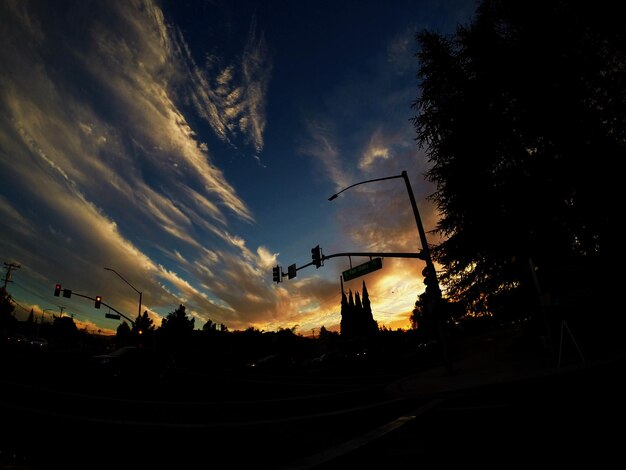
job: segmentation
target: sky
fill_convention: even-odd
[[[351,252],[416,253],[422,249],[407,189],[402,179],[371,182],[351,188],[332,201],[327,198],[355,183],[407,173],[430,245],[436,243],[437,211],[428,197],[435,189],[423,176],[429,165],[416,140],[411,103],[419,96],[416,32],[426,29],[446,34],[471,21],[477,3],[471,0],[301,1],[63,0],[3,0],[0,4],[0,248],[7,290],[16,302],[15,316],[24,321],[32,310],[37,320],[51,321],[53,316],[71,315],[80,329],[113,335],[122,320],[105,317],[116,310],[132,320],[146,310],[158,328],[162,319],[182,304],[198,329],[208,321],[226,326],[231,331],[253,327],[266,332],[287,328],[306,336],[339,328],[342,272],[370,260],[366,257],[332,257],[319,268],[310,265],[312,248],[319,244],[324,255]],[[382,269],[343,283],[344,292],[361,292],[365,281],[376,322],[387,329],[407,328],[416,298],[424,290],[421,259],[383,257]],[[283,283],[272,282],[272,267],[280,265],[284,273]],[[78,295],[54,297],[56,283]],[[289,264],[299,267],[296,278],[286,278]],[[93,307],[96,295],[113,310]]]

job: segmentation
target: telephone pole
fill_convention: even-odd
[[[2,294],[6,293],[6,290],[8,282],[10,282],[11,278],[11,271],[15,269],[18,269],[22,266],[12,263],[3,262],[6,268],[6,271],[3,285],[2,290],[3,288]]]

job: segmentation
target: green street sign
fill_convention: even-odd
[[[382,258],[378,257],[380,258],[375,258],[367,262],[349,269],[342,272],[344,282],[355,278],[369,273],[382,268]]]

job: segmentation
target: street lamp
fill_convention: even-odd
[[[118,277],[119,277],[134,290],[139,294],[139,295],[138,319],[141,315],[142,301],[142,294],[143,293],[138,290],[131,284],[120,274],[118,272],[111,268],[106,267],[103,269],[114,272]]]
[[[435,269],[432,260],[426,236],[413,192],[406,171],[402,171],[401,175],[372,179],[355,183],[345,188],[328,198],[329,201],[336,199],[341,193],[351,188],[362,184],[399,178],[403,178],[406,186],[413,211],[422,247],[422,254],[421,258],[426,262],[426,269],[433,281],[433,290],[436,297],[440,297],[441,293]],[[439,325],[445,364],[446,372],[451,373],[452,369],[450,357],[448,351],[447,343],[440,316],[441,315],[437,315],[437,320]],[[429,305],[432,314],[435,310],[434,306],[437,300],[430,300]]]

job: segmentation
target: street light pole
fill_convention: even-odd
[[[426,268],[434,280],[435,295],[439,296],[441,293],[437,276],[432,260],[428,243],[412,188],[406,171],[402,171],[401,175],[372,179],[355,183],[345,188],[328,198],[329,201],[336,199],[338,195],[347,190],[358,185],[374,182],[399,178],[403,178],[406,186],[414,215],[422,247],[422,254],[421,258],[426,261]],[[444,358],[444,363],[447,374],[452,372],[452,366],[444,330],[440,315],[436,314],[437,320],[439,326]],[[435,310],[434,306],[436,301],[429,301],[431,312]]]
[[[422,250],[424,253],[426,262],[432,264],[428,245],[425,232],[421,220],[414,195],[406,171],[404,171],[399,175],[373,179],[355,183],[345,188],[328,198],[329,201],[336,199],[341,193],[351,188],[362,184],[386,180],[392,179],[403,178],[405,182],[416,222],[422,246]]]
[[[141,315],[142,301],[142,293],[126,280],[123,276],[113,269],[112,268],[104,267],[105,270],[112,271],[134,290],[139,294],[139,295],[138,319]]]

